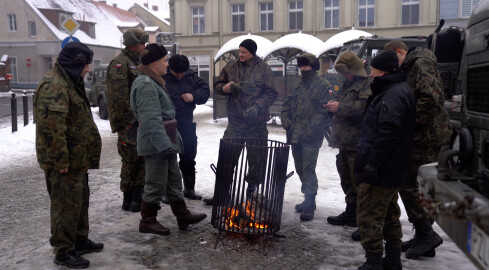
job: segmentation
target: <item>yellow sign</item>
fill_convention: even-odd
[[[69,16],[62,22],[61,27],[64,30],[69,34],[72,35],[79,29],[81,25],[75,20],[70,16]]]

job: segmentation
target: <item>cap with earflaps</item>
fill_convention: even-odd
[[[348,73],[348,72],[356,76],[363,77],[367,77],[367,74],[364,68],[362,60],[358,57],[352,52],[351,51],[347,51],[340,56],[336,62],[334,66],[336,70],[340,73]]]
[[[319,62],[316,57],[312,54],[308,53],[305,53],[297,57],[297,65],[300,66],[298,67],[310,65],[313,69],[318,70],[319,70],[320,66]]]
[[[80,42],[68,42],[63,48],[60,52],[58,56],[58,62],[68,74],[73,81],[76,82],[79,80],[82,71],[87,64],[91,64],[93,59],[93,51],[86,45]]]
[[[149,38],[149,34],[143,30],[138,28],[129,28],[123,35],[123,44],[127,47],[135,46],[139,44],[144,44],[148,42]]]

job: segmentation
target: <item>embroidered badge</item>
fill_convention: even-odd
[[[136,69],[136,66],[130,66],[131,69]]]
[[[116,64],[115,67],[117,68],[121,68],[122,66],[122,64]]]

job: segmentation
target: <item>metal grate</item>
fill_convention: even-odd
[[[214,227],[222,231],[260,236],[276,233],[280,230],[284,191],[286,179],[294,173],[286,174],[289,152],[289,146],[281,142],[271,140],[247,138],[226,138],[220,140],[219,154],[217,168],[211,165],[216,173],[216,178],[211,222]]]

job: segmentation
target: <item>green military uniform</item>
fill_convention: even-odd
[[[143,187],[145,178],[144,157],[137,155],[136,145],[138,124],[129,103],[130,90],[133,82],[139,73],[136,66],[141,63],[138,54],[125,48],[117,57],[113,59],[108,67],[107,73],[108,110],[110,123],[112,132],[118,132],[118,139],[117,146],[122,162],[120,178],[121,176],[120,188],[122,192],[130,192],[136,187]],[[127,129],[130,125],[131,129]]]
[[[452,130],[448,113],[444,107],[444,98],[442,81],[437,68],[437,60],[433,53],[427,49],[418,49],[409,51],[401,66],[401,68],[407,72],[408,76],[407,80],[414,91],[417,102],[416,111],[416,119],[410,183],[409,187],[400,189],[400,195],[404,205],[410,222],[413,223],[422,219],[429,217],[420,204],[418,200],[419,186],[417,180],[418,169],[421,165],[437,161],[436,160],[440,146],[448,143]]]
[[[86,96],[83,80],[74,82],[57,60],[53,69],[44,76],[37,87],[34,102],[34,116],[36,124],[36,148],[37,158],[41,168],[45,171],[46,182],[51,202],[51,235],[50,242],[54,249],[54,254],[65,254],[75,249],[75,240],[87,239],[89,231],[88,220],[89,192],[87,170],[99,168],[101,148],[101,138],[92,116],[89,100]],[[68,168],[68,173],[60,173],[60,170]]]
[[[243,137],[262,139],[268,139],[268,131],[265,123],[270,119],[270,113],[269,109],[277,97],[278,93],[274,85],[272,70],[263,60],[256,56],[242,64],[239,59],[232,61],[225,66],[222,70],[213,87],[217,93],[228,97],[227,107],[228,121],[228,125],[224,133],[223,138]],[[262,167],[266,170],[265,166],[260,166],[266,158],[266,151],[258,153],[250,153],[248,162],[249,164],[249,174],[246,179],[257,183],[263,182],[264,170],[256,170],[257,167]],[[234,82],[231,86],[231,93],[224,93],[222,89],[224,85],[230,82]],[[246,113],[251,110],[255,111],[252,113]]]
[[[326,81],[317,75],[316,70],[302,71],[301,80],[296,83],[291,87],[290,92],[283,105],[281,116],[282,125],[286,131],[287,143],[291,145],[296,171],[302,183],[301,192],[307,195],[316,195],[318,188],[318,179],[315,171],[319,150],[323,142],[324,135],[330,118],[326,109],[322,106],[330,100],[329,92],[331,85]]]

